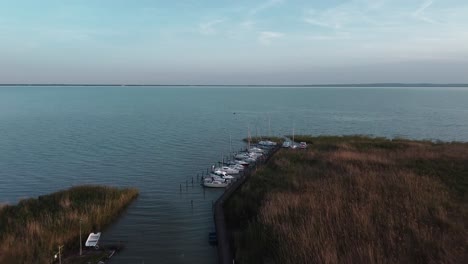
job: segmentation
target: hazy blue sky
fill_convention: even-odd
[[[0,83],[80,83],[233,84],[259,83],[276,84],[389,82],[468,82],[468,0],[362,0],[354,1],[332,0],[312,1],[274,0],[254,1],[188,0],[184,1],[128,0],[0,0]]]

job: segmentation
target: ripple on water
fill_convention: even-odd
[[[16,202],[21,198],[42,195],[78,184],[100,184],[139,187],[141,195],[116,222],[104,232],[103,239],[107,241],[125,241],[126,249],[111,262],[118,263],[216,263],[216,249],[208,245],[207,234],[213,230],[212,202],[221,194],[222,190],[202,190],[195,177],[229,152],[231,135],[234,151],[239,150],[249,127],[252,135],[269,133],[268,124],[269,118],[273,135],[291,134],[294,125],[296,133],[331,134],[371,134],[382,136],[404,135],[416,139],[428,138],[468,141],[468,120],[466,116],[468,109],[468,90],[419,89],[272,89],[267,92],[263,89],[182,89],[139,87],[71,87],[64,89],[57,87],[1,87],[0,95],[0,202]],[[191,185],[192,176],[195,182]]]

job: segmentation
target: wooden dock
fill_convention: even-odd
[[[246,168],[242,176],[235,182],[226,189],[226,190],[216,201],[214,205],[214,220],[216,232],[218,249],[218,262],[221,264],[233,264],[234,258],[233,252],[233,248],[230,244],[230,234],[227,229],[226,224],[224,210],[224,204],[244,183],[259,167],[267,163],[273,154],[277,152],[282,146],[278,145],[271,149],[270,149],[265,158],[260,159],[252,166]]]

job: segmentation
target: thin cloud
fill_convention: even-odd
[[[248,20],[244,21],[240,23],[240,27],[244,28],[242,29],[247,29],[249,30],[253,28],[255,24],[255,22],[251,20]]]
[[[199,32],[204,35],[211,35],[216,34],[216,26],[224,22],[224,19],[215,19],[217,20],[213,20],[203,23],[199,24]]]
[[[367,19],[366,14],[361,10],[366,7],[354,2],[350,2],[352,3],[341,4],[322,11],[318,11],[311,9],[307,11],[303,21],[311,25],[333,29],[340,29]]]
[[[251,16],[253,16],[263,11],[273,7],[283,2],[283,0],[269,0],[250,10],[248,13]]]
[[[352,38],[349,32],[341,32],[337,34],[327,35],[310,35],[305,37],[306,39],[311,40],[344,40]]]
[[[427,16],[426,16],[425,12],[434,2],[433,0],[429,0],[425,2],[424,2],[419,8],[412,13],[413,17],[419,20],[429,23],[433,24],[437,24],[438,22],[431,18]]]
[[[312,25],[322,27],[336,29],[340,28],[340,25],[335,23],[334,25],[331,24],[327,22],[318,20],[313,18],[307,17],[308,18],[304,18],[304,22],[305,22]]]
[[[274,39],[282,38],[284,35],[283,33],[277,32],[267,31],[263,31],[262,33],[261,31],[258,38],[259,42],[263,45],[270,45]]]

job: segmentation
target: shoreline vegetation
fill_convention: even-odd
[[[267,165],[257,171],[225,204],[225,216],[228,228],[231,233],[236,263],[468,263],[468,227],[466,221],[468,217],[468,143],[420,141],[403,139],[374,138],[362,136],[317,136],[295,136],[296,141],[308,142],[308,149],[282,149],[273,156]]]
[[[99,232],[114,221],[116,217],[122,213],[130,203],[138,197],[139,191],[134,188],[120,188],[101,186],[85,185],[71,188],[46,195],[22,200],[16,205],[4,205],[0,207],[0,263],[51,263],[58,250],[58,246],[63,245],[62,254],[62,260],[71,256],[70,262],[74,263],[73,256],[79,254],[79,228],[81,219],[82,238],[83,247],[89,233],[94,232]]]

